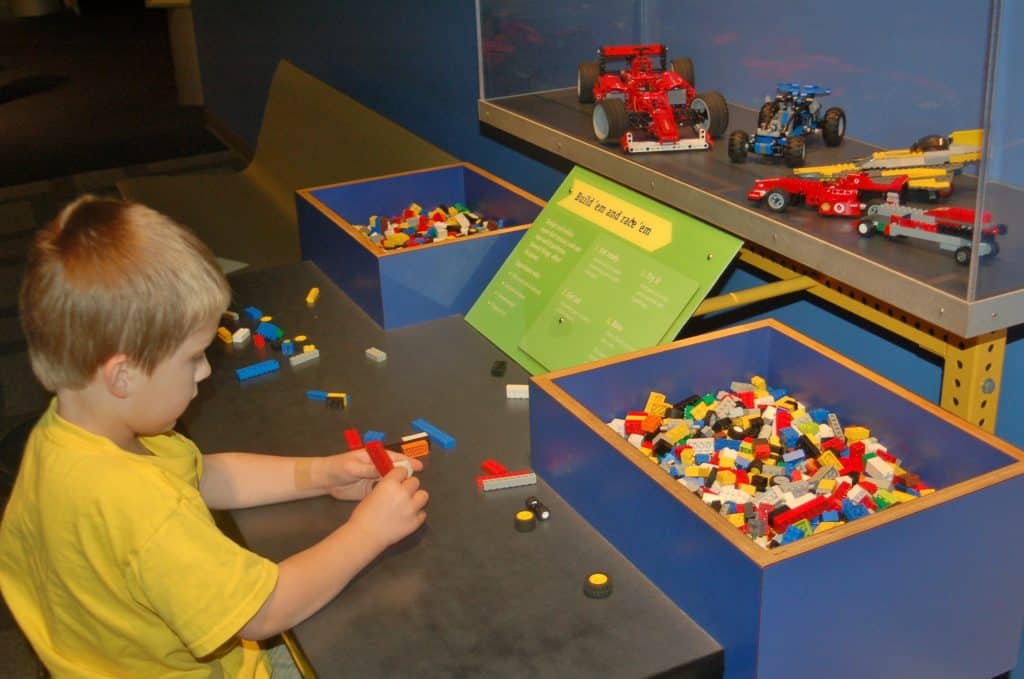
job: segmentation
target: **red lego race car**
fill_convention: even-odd
[[[606,46],[598,50],[598,62],[582,62],[578,69],[577,92],[580,103],[595,103],[592,116],[594,135],[603,143],[620,143],[626,152],[643,152],[704,149],[711,148],[711,139],[720,137],[728,128],[729,110],[725,98],[717,91],[696,94],[694,87],[693,64],[689,58],[668,59],[667,47],[662,44]]]

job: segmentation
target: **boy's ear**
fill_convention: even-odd
[[[125,354],[116,354],[110,358],[102,365],[100,370],[103,382],[109,393],[118,398],[125,398],[130,395],[134,380],[134,368]]]

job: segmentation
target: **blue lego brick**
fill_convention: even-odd
[[[722,438],[724,439],[715,439],[715,449],[720,450],[724,448],[727,448],[738,451],[740,448],[740,441],[732,439]]]
[[[283,336],[283,332],[279,327],[272,323],[266,322],[261,322],[257,328],[256,333],[272,341],[279,340]]]
[[[289,357],[295,354],[295,347],[294,343],[290,340],[285,340],[282,344],[281,348],[283,356]]]
[[[417,430],[427,433],[432,440],[445,449],[454,447],[456,442],[453,437],[436,427],[424,419],[416,419],[412,421],[412,426]]]
[[[244,380],[268,373],[278,371],[280,367],[279,361],[271,359],[263,362],[237,369],[236,374],[240,380]]]
[[[368,443],[372,441],[383,441],[385,437],[384,432],[369,430],[363,434],[362,437],[364,444]]]
[[[808,414],[814,422],[820,425],[828,422],[829,410],[824,408],[814,408],[808,411]]]
[[[326,401],[328,392],[319,390],[307,390],[307,398],[312,400]]]
[[[262,311],[255,307],[251,306],[244,309],[244,314],[249,318],[254,321],[258,321],[263,315]]]

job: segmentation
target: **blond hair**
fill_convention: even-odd
[[[114,355],[124,354],[148,375],[193,333],[219,316],[230,302],[230,288],[212,253],[194,234],[171,219],[141,204],[87,195],[68,204],[52,222],[38,232],[31,247],[19,299],[21,321],[27,341],[33,372],[47,390],[83,388],[103,363]]]

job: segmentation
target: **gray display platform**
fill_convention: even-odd
[[[237,351],[217,341],[208,352],[214,371],[181,423],[205,452],[243,450],[288,455],[320,455],[345,449],[344,429],[385,431],[390,442],[412,431],[411,420],[423,417],[456,438],[455,448],[433,447],[420,478],[431,496],[425,528],[386,551],[325,608],[293,630],[319,677],[570,677],[723,676],[722,648],[545,484],[485,493],[475,487],[481,461],[491,457],[514,471],[530,467],[528,401],[505,399],[505,383],[527,383],[527,374],[457,316],[385,333],[311,263],[232,275],[235,310],[252,305],[273,316],[288,336],[304,333],[322,352],[318,362],[292,370],[286,361],[278,373],[240,383],[233,370],[265,359],[252,345]],[[346,520],[355,505],[326,497],[232,512],[245,544],[258,553],[279,561],[313,544]],[[512,518],[530,494],[539,496],[551,509],[552,518],[527,534],[515,531]],[[595,601],[582,595],[583,579],[594,570],[610,573],[615,590],[610,598]],[[305,397],[307,388],[348,392],[350,408],[336,411]],[[385,363],[374,363],[363,356],[370,345],[388,352]],[[322,290],[317,304],[310,310],[303,300],[312,285]],[[489,374],[495,359],[509,362],[504,379]]]
[[[574,87],[479,101],[479,118],[484,123],[608,177],[812,269],[821,272],[962,337],[971,337],[1024,322],[1024,290],[1020,264],[1024,259],[1024,232],[1011,223],[1007,234],[999,239],[1001,254],[979,263],[976,295],[969,297],[969,267],[957,265],[950,254],[922,241],[860,238],[850,220],[819,216],[815,210],[797,205],[781,215],[747,202],[746,195],[756,179],[790,175],[790,170],[784,164],[752,155],[745,164],[732,164],[727,155],[727,134],[709,151],[650,153],[627,155],[617,146],[603,146],[594,138],[591,120],[592,105],[579,104]],[[828,165],[869,155],[877,149],[848,137],[838,148],[827,148],[817,139],[808,142],[808,165]],[[964,176],[956,178],[956,190],[948,204],[974,208],[976,179]],[[756,127],[754,111],[730,105],[730,130],[752,130]],[[1013,203],[997,193],[1012,188],[992,188],[991,205]],[[995,221],[1011,222],[1016,216],[1002,213]]]

